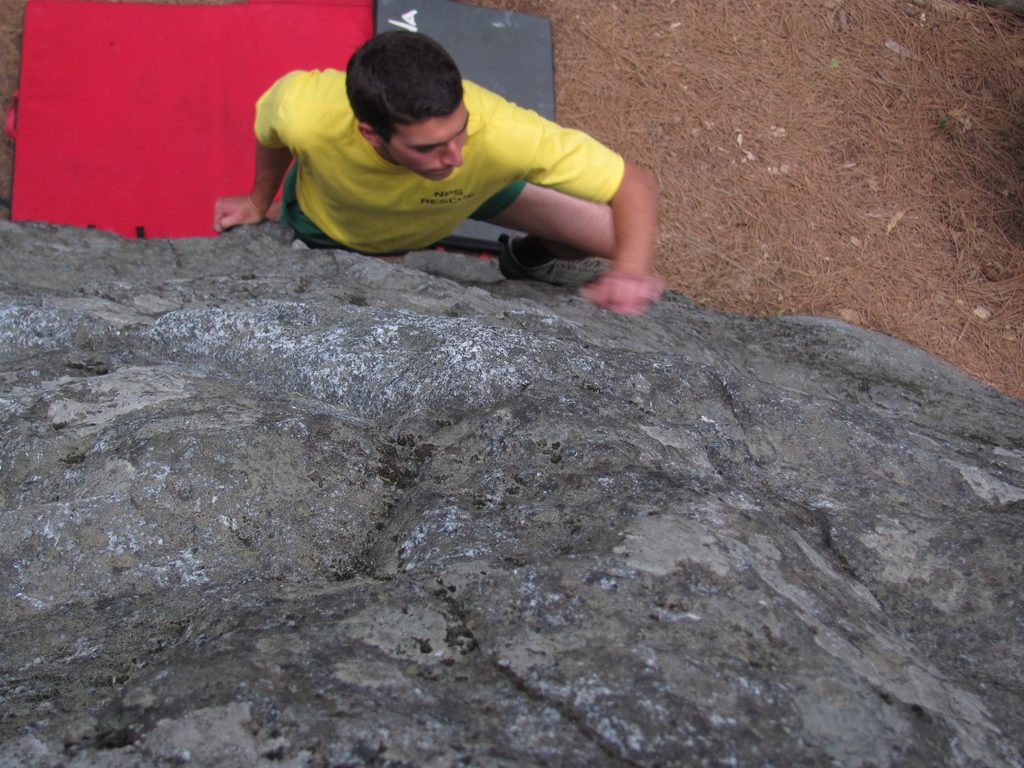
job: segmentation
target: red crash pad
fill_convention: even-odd
[[[83,0],[29,0],[25,12],[21,77],[16,116],[12,219],[97,227],[131,237],[173,237],[212,235],[212,207],[217,196],[247,192],[251,186],[255,141],[252,131],[255,99],[278,77],[291,70],[345,66],[352,52],[372,34],[372,0],[336,0],[330,3],[263,2],[215,6],[90,2]]]

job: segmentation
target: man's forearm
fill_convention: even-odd
[[[637,276],[651,275],[658,219],[658,187],[655,177],[648,171],[628,161],[622,183],[611,203],[616,245],[614,257],[615,267],[625,273]]]
[[[253,187],[250,196],[253,204],[261,215],[265,214],[274,199],[292,159],[292,153],[286,148],[269,148],[257,142],[255,156],[255,171]]]

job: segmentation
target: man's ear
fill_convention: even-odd
[[[383,139],[373,128],[369,123],[363,122],[358,122],[358,128],[360,133],[376,150],[386,143]]]

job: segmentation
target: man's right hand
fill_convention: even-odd
[[[257,224],[263,221],[265,217],[265,212],[261,212],[250,195],[243,196],[228,196],[217,199],[214,207],[213,228],[216,232],[220,233],[236,226],[248,224]]]

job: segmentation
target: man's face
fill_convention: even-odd
[[[450,176],[454,169],[463,164],[462,150],[467,138],[468,112],[464,104],[460,103],[459,107],[449,115],[431,118],[408,125],[396,125],[390,140],[386,142],[366,123],[359,123],[360,132],[383,158],[431,180],[440,181]]]

